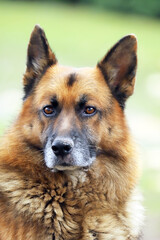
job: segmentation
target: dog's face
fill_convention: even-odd
[[[49,46],[44,33],[42,29],[36,26],[32,33],[28,49],[28,56],[27,69],[24,78],[24,86],[25,94],[23,107],[20,117],[23,115],[23,128],[22,130],[27,142],[35,148],[43,149],[44,155],[44,159],[46,166],[52,170],[63,170],[79,168],[88,168],[95,160],[99,155],[114,150],[113,146],[125,138],[125,124],[123,112],[125,101],[133,92],[135,78],[136,64],[136,38],[132,35],[128,36],[119,41],[108,53],[100,63],[94,68],[78,68],[64,67],[58,64],[56,59]]]
[[[100,71],[96,69],[85,68],[79,69],[64,67],[58,65],[50,68],[40,82],[37,88],[34,96],[36,104],[36,108],[39,113],[39,119],[44,125],[42,136],[43,140],[44,152],[46,165],[50,168],[56,168],[60,169],[70,167],[86,167],[90,166],[96,157],[97,148],[102,137],[103,129],[101,131],[101,125],[106,114],[106,109],[111,109],[112,97],[107,87],[104,88],[105,81],[101,75]]]

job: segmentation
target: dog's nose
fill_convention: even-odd
[[[55,155],[58,156],[62,156],[62,157],[69,154],[69,152],[70,154],[72,150],[74,145],[73,141],[70,139],[56,139],[53,141],[52,148],[52,149]]]

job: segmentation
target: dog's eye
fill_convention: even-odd
[[[53,106],[49,105],[50,106],[46,106],[43,108],[43,112],[46,116],[53,115],[54,114],[54,110]]]
[[[87,107],[86,107],[84,111],[85,115],[94,115],[92,114],[96,113],[96,108],[89,106]]]

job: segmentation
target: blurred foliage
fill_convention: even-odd
[[[160,18],[160,0],[47,0],[45,1],[55,2],[61,2],[77,4],[80,3],[93,5],[108,9],[116,10],[131,13],[136,13],[141,14],[148,15]],[[43,1],[45,0],[29,0],[32,1]],[[13,0],[11,1],[15,1],[17,0]],[[18,0],[21,1],[23,0]]]
[[[86,0],[81,0],[84,2],[94,3],[98,5],[106,8],[110,8],[115,10],[128,12],[131,13],[137,13],[141,14],[150,15],[157,17],[160,17],[160,1],[158,0]]]

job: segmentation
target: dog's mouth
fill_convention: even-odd
[[[59,171],[63,171],[72,170],[72,171],[82,168],[78,166],[73,166],[68,164],[64,164],[62,165],[58,165],[54,166],[54,169]]]
[[[79,170],[88,171],[89,167],[90,166],[81,167],[83,166],[75,166],[65,163],[61,164],[63,165],[55,165],[54,168],[51,169],[52,172],[63,171],[72,171]]]

